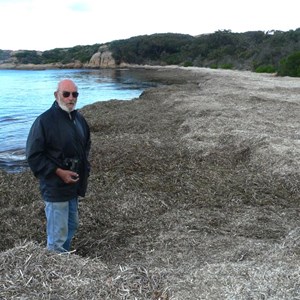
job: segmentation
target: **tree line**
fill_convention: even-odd
[[[281,76],[289,76],[300,77],[300,28],[286,32],[275,30],[266,32],[260,31],[252,31],[241,33],[235,33],[228,30],[217,31],[213,33],[196,36],[181,34],[168,33],[136,36],[128,39],[111,41],[108,45],[110,51],[117,64],[126,63],[130,64],[151,65],[174,65],[229,69],[246,70],[250,70],[256,72],[261,72],[276,73]],[[78,61],[82,63],[87,63],[103,44],[93,44],[95,45],[77,46],[70,48],[58,48],[42,52],[25,50],[16,52],[13,54],[18,63],[25,64],[31,63],[36,64],[59,63],[66,64]],[[9,51],[0,50],[0,62],[9,59],[10,55]]]

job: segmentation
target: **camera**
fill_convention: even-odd
[[[77,173],[79,172],[80,160],[75,158],[67,158],[63,160],[64,167],[65,167],[69,170],[70,170]]]

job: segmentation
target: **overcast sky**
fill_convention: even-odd
[[[48,50],[56,48],[71,47],[78,45],[88,45],[104,43],[120,39],[125,39],[140,35],[169,32],[196,35],[206,33],[212,33],[218,30],[230,30],[234,32],[280,30],[285,31],[294,30],[300,27],[299,9],[300,5],[298,0],[277,1],[273,0],[203,0],[109,0],[0,0],[0,50]]]

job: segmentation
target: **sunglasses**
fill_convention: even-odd
[[[76,98],[78,97],[79,93],[77,92],[72,92],[72,93],[67,91],[63,91],[62,94],[64,98],[68,98],[70,95],[71,93],[73,97]]]

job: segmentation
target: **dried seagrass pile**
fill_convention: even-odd
[[[283,78],[246,72],[189,68],[144,69],[150,77],[169,84],[145,91],[140,98],[129,101],[113,101],[95,103],[81,110],[91,125],[93,143],[91,155],[92,170],[87,197],[80,202],[80,228],[73,243],[74,251],[66,256],[45,252],[45,224],[43,208],[36,181],[30,173],[14,174],[0,173],[1,194],[0,299],[256,299],[296,299],[300,296],[299,243],[299,161],[300,157],[299,138],[299,101],[300,81],[296,78]]]

